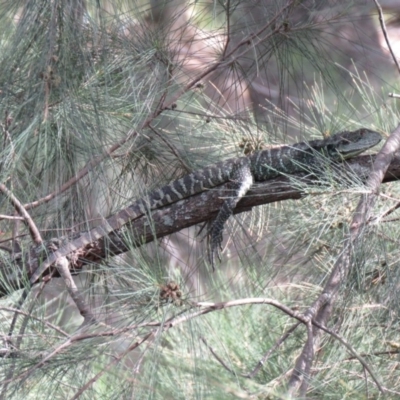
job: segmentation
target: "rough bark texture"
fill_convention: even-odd
[[[139,239],[134,245],[139,246],[196,224],[215,218],[221,207],[228,184],[225,183],[214,190],[200,193],[154,211],[150,223],[148,217],[143,216],[133,221],[127,229],[131,229]],[[301,199],[305,194],[286,177],[278,177],[253,186],[244,198],[240,200],[233,214],[249,211],[252,207],[264,204],[291,199]],[[71,269],[80,269],[88,262],[98,262],[107,257],[116,255],[126,252],[133,243],[125,243],[123,232],[114,232],[107,238],[102,238],[80,248],[68,256]],[[10,292],[11,288],[19,288],[25,285],[40,261],[47,256],[43,251],[36,251],[37,247],[33,247],[29,250],[19,255],[12,264],[0,263],[0,268],[2,275],[0,293],[5,294]],[[341,168],[351,170],[360,177],[364,179],[375,159],[375,155],[365,155],[350,159]],[[392,161],[384,179],[384,183],[400,179],[400,155],[396,155]],[[63,238],[47,242],[47,251],[52,252],[59,246],[58,242],[67,243],[68,239]],[[319,185],[318,180],[314,182],[298,173],[292,176],[296,179],[301,179],[309,185]],[[44,272],[43,277],[47,277],[52,270],[52,267]],[[4,282],[8,282],[8,289]],[[25,264],[21,260],[26,260]]]

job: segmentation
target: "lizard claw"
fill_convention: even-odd
[[[209,252],[209,260],[212,267],[213,273],[215,270],[215,255],[220,263],[222,261],[222,257],[221,250],[217,247],[216,247],[211,244]]]
[[[209,255],[209,259],[212,269],[213,272],[215,272],[215,255],[213,251],[214,250],[210,250]]]
[[[210,241],[210,251],[209,249],[210,254],[209,255],[210,261],[213,271],[215,271],[215,255],[216,255],[220,263],[222,260],[222,252],[223,232],[221,228],[220,228],[215,224],[213,224],[209,231]]]

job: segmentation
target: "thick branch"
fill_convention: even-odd
[[[131,222],[129,229],[133,231],[137,240],[133,243],[126,243],[126,233],[114,232],[107,238],[103,238],[75,251],[68,256],[72,268],[80,268],[87,262],[98,262],[109,256],[117,255],[129,250],[132,245],[139,246],[191,226],[214,218],[218,212],[227,194],[227,185],[225,184],[213,190],[196,195],[160,209],[152,213],[151,222],[146,215]],[[306,195],[299,189],[300,185],[295,185],[288,179],[284,177],[279,177],[254,186],[245,198],[240,201],[234,213],[248,211],[255,206],[291,199],[300,199]],[[4,282],[18,289],[23,286],[22,279],[23,274],[30,276],[38,264],[40,255],[31,250],[29,257],[25,253],[11,266],[0,265],[2,273],[0,293],[7,293]],[[366,155],[357,157],[347,162],[347,166],[360,176],[364,176],[374,162],[375,156]],[[383,181],[387,182],[400,179],[400,156],[393,159]],[[293,178],[306,180],[300,175],[293,175]],[[28,260],[23,268],[22,260]],[[46,271],[43,275],[47,275],[50,271]],[[307,184],[314,184],[308,180]]]

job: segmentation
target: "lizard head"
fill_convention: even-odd
[[[345,159],[353,157],[378,144],[382,140],[382,136],[377,132],[364,128],[358,129],[360,130],[350,132],[348,131],[338,133],[330,137],[326,146],[328,153],[336,158]]]

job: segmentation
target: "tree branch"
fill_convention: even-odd
[[[13,205],[16,210],[25,221],[28,226],[30,234],[33,240],[37,244],[41,244],[43,241],[39,230],[30,215],[22,204],[14,195],[4,184],[0,184],[0,191],[4,193],[10,200],[11,204]]]
[[[181,230],[190,226],[210,220],[216,216],[226,196],[227,183],[213,190],[207,191],[154,211],[150,217],[143,216],[131,222],[129,228],[134,233],[135,241],[126,241],[126,227],[112,233],[107,237],[102,238],[89,244],[66,255],[69,260],[71,268],[80,269],[88,262],[99,262],[108,257],[117,255],[127,251],[133,247],[137,247]],[[310,185],[319,183],[306,178],[300,174],[292,176],[292,181],[284,177],[277,178],[255,185],[239,203],[235,210],[235,214],[251,210],[252,207],[269,203],[291,199],[300,199],[307,194],[300,188],[300,182]],[[18,288],[23,287],[23,277],[27,275],[30,277],[37,267],[41,257],[48,257],[55,250],[50,245],[46,253],[37,253],[33,250],[18,257],[11,266],[0,264],[0,270],[3,277],[1,281],[8,283],[0,284],[0,294],[8,293],[7,289],[11,286]],[[373,155],[358,156],[341,166],[345,169],[362,176],[370,169],[375,159]],[[400,155],[392,159],[390,166],[384,177],[385,182],[393,181],[400,179]],[[43,272],[43,276],[47,276],[53,267]],[[321,189],[314,194],[322,193]],[[68,244],[64,240],[64,245]]]

